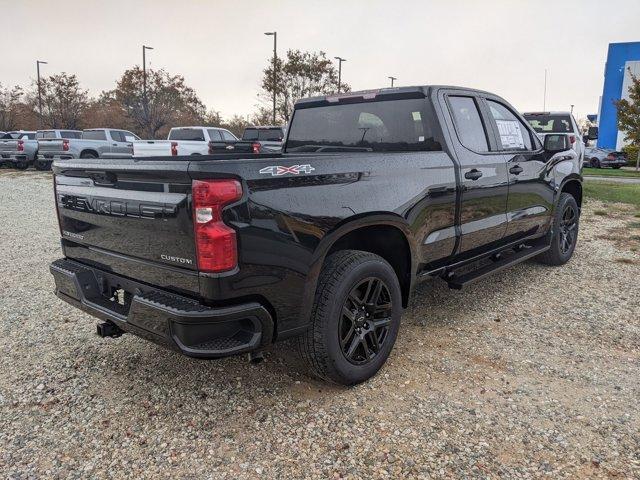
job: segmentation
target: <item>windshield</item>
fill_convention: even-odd
[[[287,143],[287,152],[380,152],[441,150],[440,144],[434,138],[432,116],[426,113],[427,104],[424,99],[404,99],[335,105],[297,109],[294,115]]]
[[[539,114],[525,114],[524,117],[531,125],[537,133],[573,133],[573,126],[569,115],[559,115],[549,114],[545,115]]]
[[[169,134],[168,140],[176,140],[199,141],[205,141],[203,129],[182,128],[180,129],[172,129]]]
[[[282,141],[284,136],[281,128],[264,128],[262,129],[248,128],[244,131],[242,139],[246,141],[252,141],[256,140],[267,141]]]

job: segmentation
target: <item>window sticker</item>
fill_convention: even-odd
[[[412,113],[412,117],[414,121],[421,121],[421,115],[420,111],[415,111],[413,112]]]
[[[503,149],[524,149],[525,147],[524,141],[520,127],[517,121],[509,120],[496,120]]]

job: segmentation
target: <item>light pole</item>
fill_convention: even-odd
[[[42,105],[41,90],[40,67],[41,64],[46,64],[49,62],[41,61],[37,60],[36,65],[37,63],[37,83],[38,93],[39,115],[39,127],[42,128]]]
[[[395,86],[394,85],[394,81],[397,80],[397,77],[390,76],[388,77],[391,81],[391,87]]]
[[[544,84],[543,103],[543,111],[546,111],[546,106],[547,86],[547,70],[545,67],[544,74]]]
[[[342,62],[344,62],[347,60],[338,56],[337,56],[333,58],[337,60],[338,60],[339,64],[338,81],[338,88],[337,90],[339,94],[341,90],[341,68]]]
[[[273,46],[273,125],[277,124],[276,123],[276,101],[277,79],[277,32],[265,32],[264,34],[267,36],[273,36],[274,41]]]
[[[571,108],[570,113],[573,114],[574,104],[571,104]]]
[[[146,122],[148,122],[148,108],[147,89],[146,66],[146,50],[153,50],[153,47],[143,45],[142,51],[143,59],[143,104],[145,119]]]

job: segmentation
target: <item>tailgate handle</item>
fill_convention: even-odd
[[[87,175],[93,180],[95,185],[106,186],[114,186],[117,180],[116,175],[110,172],[94,172]]]

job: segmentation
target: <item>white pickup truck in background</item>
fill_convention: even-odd
[[[221,143],[227,143],[233,146],[239,139],[229,131],[225,129],[214,127],[191,126],[189,127],[182,127],[172,128],[169,133],[167,140],[142,140],[133,142],[134,157],[167,156],[206,155],[210,153],[210,142],[215,142],[217,145]]]

